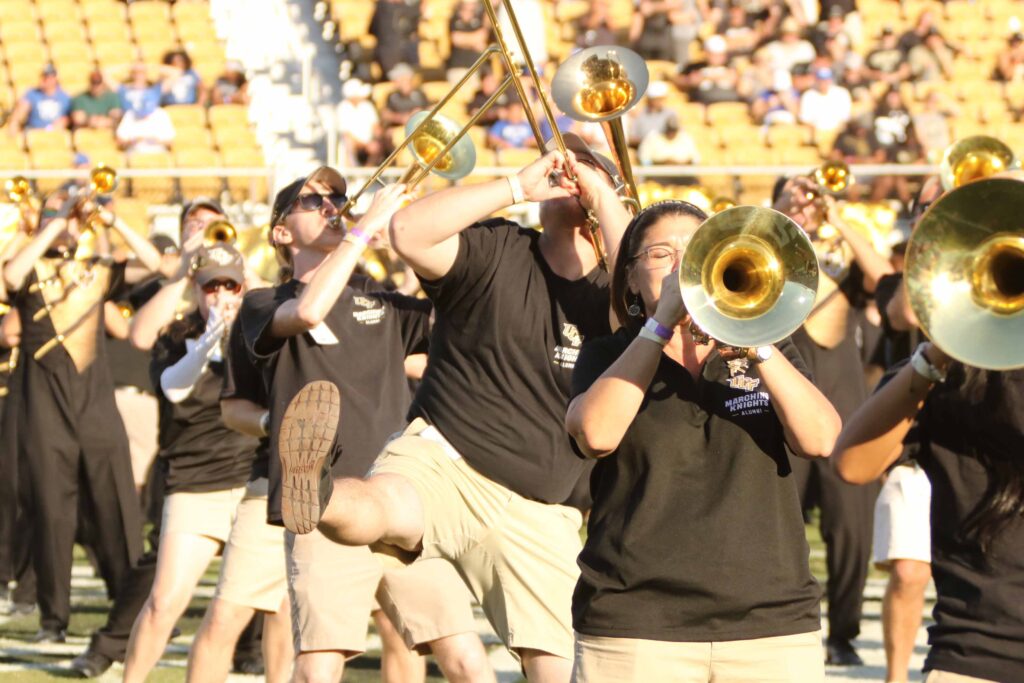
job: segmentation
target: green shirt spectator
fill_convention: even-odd
[[[90,75],[90,84],[89,89],[73,98],[71,102],[71,111],[72,123],[76,128],[83,127],[102,129],[111,129],[116,126],[123,113],[118,95],[108,87],[101,73],[97,71]]]

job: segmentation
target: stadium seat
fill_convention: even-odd
[[[66,130],[59,130],[27,129],[25,132],[25,142],[27,150],[33,155],[37,152],[48,151],[70,151],[71,147],[71,136]]]
[[[218,197],[222,190],[222,180],[218,175],[192,177],[182,176],[179,181],[181,192],[184,197],[205,196]],[[181,149],[174,154],[177,165],[185,169],[208,168],[216,168],[221,166],[220,155],[208,148]]]
[[[7,63],[13,67],[20,67],[31,63],[37,71],[40,65],[45,65],[49,60],[45,45],[39,42],[10,42],[4,41],[4,51]]]
[[[162,20],[166,22],[170,21],[171,16],[169,3],[159,0],[136,0],[128,4],[128,14],[129,18],[132,22],[143,21],[158,21]]]
[[[174,178],[166,176],[131,178],[131,194],[136,198],[156,202],[168,202],[175,193],[175,187]],[[143,169],[166,169],[174,167],[174,158],[170,153],[160,152],[161,153],[135,154],[128,157],[128,168]]]
[[[93,20],[87,23],[88,29],[88,33],[94,45],[98,48],[104,43],[110,42],[121,43],[131,43],[131,34],[129,25],[122,19],[115,17],[104,17],[100,19]]]
[[[209,121],[211,128],[215,129],[222,127],[229,127],[248,126],[248,113],[247,109],[244,105],[228,104],[210,106],[208,113]]]
[[[4,23],[14,20],[35,20],[37,15],[35,5],[29,0],[4,0],[0,5],[0,23]]]
[[[268,183],[265,177],[256,178],[234,177],[227,177],[228,192],[234,201],[266,201],[268,193]],[[222,152],[222,156],[225,166],[229,168],[264,168],[265,162],[261,151],[254,149],[227,149]]]
[[[164,108],[174,124],[176,130],[186,127],[207,127],[206,110],[202,105],[171,105]]]
[[[196,126],[186,124],[180,127],[175,125],[175,139],[173,145],[175,151],[193,150],[197,149],[206,150],[213,150],[213,141],[210,130],[204,125]]]
[[[30,149],[30,157],[33,168],[37,170],[65,170],[71,168],[73,157],[70,148],[44,148],[36,150]],[[57,178],[42,178],[35,180],[39,193],[47,193],[55,191],[67,178],[55,177]]]
[[[810,132],[808,128],[801,124],[777,124],[768,127],[766,134],[766,141],[769,146],[779,148],[784,148],[807,145],[811,140]]]
[[[260,148],[254,131],[248,128],[236,127],[221,127],[213,130],[213,140],[221,151],[233,148]]]
[[[87,128],[81,128],[74,131],[73,136],[73,143],[76,150],[89,155],[107,150],[117,151],[117,145],[113,130],[107,130]]]
[[[30,161],[28,155],[19,149],[13,148],[0,147],[0,168],[12,170],[27,170],[30,166]]]

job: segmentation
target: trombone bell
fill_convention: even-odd
[[[996,370],[1024,367],[1024,252],[1024,231],[1019,218],[1024,212],[1024,189],[1018,180],[989,178],[954,189],[935,202],[923,216],[913,233],[907,249],[905,279],[910,304],[924,333],[947,354],[968,365]]]
[[[810,240],[798,225],[785,215],[771,209],[739,205],[715,215],[705,221],[690,240],[678,270],[680,288],[686,308],[695,324],[708,335],[723,344],[739,347],[753,347],[773,343],[786,337],[799,327],[812,310],[818,283],[817,261]]]
[[[940,177],[943,187],[947,191],[960,187],[970,182],[988,177],[1005,170],[1019,168],[1019,163],[1012,150],[1006,144],[994,137],[979,135],[960,139],[945,150],[940,166]]]
[[[649,76],[646,64],[638,54],[629,49],[613,46],[598,46],[583,50],[572,56],[559,67],[552,82],[552,95],[559,109],[571,118],[581,121],[601,122],[620,117],[637,103],[647,89]]]
[[[452,120],[437,113],[418,134],[413,134],[422,121],[429,115],[429,111],[420,111],[410,117],[406,125],[406,134],[410,148],[417,163],[424,168],[428,167],[453,140],[458,140],[446,154],[434,164],[433,173],[446,179],[454,181],[463,178],[473,170],[476,162],[476,151],[472,142]]]

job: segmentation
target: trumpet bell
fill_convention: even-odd
[[[720,213],[728,209],[736,207],[737,205],[736,201],[730,197],[722,196],[714,198],[711,202],[710,209],[713,214]]]
[[[601,122],[620,117],[635,105],[647,90],[649,75],[645,61],[635,52],[626,48],[615,46],[596,46],[582,50],[569,58],[558,68],[552,81],[552,95],[558,108],[569,117],[579,121]]]
[[[90,171],[90,189],[92,194],[97,195],[104,195],[109,194],[115,190],[118,182],[116,171],[109,167],[103,164],[99,164]]]
[[[989,177],[1001,171],[1019,168],[1020,165],[1011,148],[1001,141],[993,137],[980,135],[963,138],[947,148],[940,163],[940,177],[943,187],[947,191],[954,189],[973,181]]]
[[[417,164],[424,168],[430,165],[438,156],[460,133],[461,127],[449,118],[436,114],[426,127],[409,141],[409,145]],[[434,165],[432,172],[440,177],[454,181],[463,178],[474,169],[476,161],[476,150],[469,136],[462,136],[448,152]],[[410,136],[421,122],[429,115],[429,111],[420,111],[410,117],[406,125],[406,137]]]
[[[801,228],[785,215],[771,209],[739,205],[715,215],[705,221],[689,241],[678,271],[680,288],[686,308],[695,324],[709,336],[724,344],[739,347],[754,347],[773,343],[787,337],[800,326],[812,310],[818,282],[817,260],[811,242]]]
[[[1024,214],[1024,185],[1012,179],[990,178],[956,188],[936,201],[922,217],[907,247],[905,281],[910,304],[924,333],[947,354],[971,366],[996,370],[1004,370],[1024,366],[1024,255],[1024,230],[1019,217]]]
[[[814,171],[814,179],[820,187],[832,194],[838,194],[843,192],[848,186],[854,182],[854,177],[848,165],[842,161],[827,161]]]
[[[204,242],[207,246],[211,246],[215,244],[227,244],[232,245],[236,242],[238,235],[236,228],[229,222],[225,220],[215,220],[208,224],[204,231]]]
[[[30,197],[32,193],[30,181],[26,177],[18,175],[5,181],[4,188],[7,195],[12,202],[18,204],[22,203]]]

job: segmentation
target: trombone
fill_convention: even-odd
[[[4,184],[4,190],[11,202],[17,206],[21,219],[25,226],[26,233],[31,234],[34,227],[31,220],[27,220],[29,211],[37,211],[39,202],[32,189],[29,179],[22,175],[18,175],[6,180]]]
[[[925,212],[911,236],[906,255],[905,284],[910,304],[924,333],[949,356],[974,367],[1002,370],[1024,367],[1024,256],[1024,231],[1018,218],[1024,213],[1024,188],[1019,181],[1002,178],[987,178],[956,188],[941,197]]]
[[[775,210],[751,206],[735,206],[706,219],[689,241],[679,266],[678,277],[682,297],[698,337],[712,338],[725,345],[740,348],[751,348],[773,343],[788,336],[800,326],[812,311],[818,284],[818,263],[812,244],[804,231],[790,218]]]
[[[973,181],[989,177],[1002,171],[1020,168],[1020,163],[1009,146],[994,137],[979,135],[964,138],[947,147],[940,163],[940,178],[944,191],[949,191]]]

